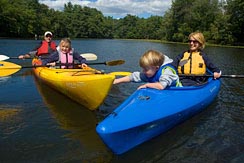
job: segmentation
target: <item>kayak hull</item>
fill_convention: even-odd
[[[97,125],[96,130],[98,134],[106,145],[116,154],[121,154],[146,141],[160,134],[165,132],[180,123],[188,119],[201,111],[211,103],[218,94],[220,87],[220,80],[209,80],[209,83],[198,87],[190,86],[192,87],[173,87],[165,90],[145,89],[141,89],[136,91],[117,108],[105,119]]]
[[[35,76],[45,83],[51,87],[67,96],[71,99],[79,103],[90,110],[94,110],[98,108],[102,104],[110,90],[112,85],[112,83],[115,77],[114,75],[97,73],[99,72],[93,68],[85,69],[59,69],[44,67],[37,67],[33,69]],[[33,61],[34,63],[39,61]]]

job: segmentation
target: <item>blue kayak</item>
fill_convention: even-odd
[[[160,134],[165,132],[171,128],[184,121],[203,110],[205,108],[215,99],[220,89],[220,80],[213,80],[209,78],[207,83],[200,86],[178,87],[173,87],[163,90],[158,90],[149,88],[137,90],[107,117],[96,126],[96,131],[105,144],[116,154],[121,154],[146,141]]]

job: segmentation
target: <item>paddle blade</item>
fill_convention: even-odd
[[[8,76],[19,71],[21,68],[21,66],[10,62],[6,62],[2,61],[0,63],[0,77],[3,77]]]
[[[90,61],[97,60],[97,56],[95,54],[91,53],[83,53],[85,54],[80,54],[80,56],[81,56],[87,60],[88,61]]]
[[[109,61],[104,63],[109,66],[114,66],[123,64],[126,62],[123,60],[113,60],[115,61]]]
[[[8,56],[4,55],[0,55],[0,61],[2,61],[10,59]]]

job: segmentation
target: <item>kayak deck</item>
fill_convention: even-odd
[[[98,108],[102,103],[106,97],[111,88],[113,81],[115,77],[114,75],[106,74],[96,74],[99,72],[96,70],[91,68],[87,69],[59,69],[43,67],[36,67],[38,68],[33,68],[34,74],[42,81],[51,87],[67,96],[73,100],[79,103],[90,110],[94,110]]]

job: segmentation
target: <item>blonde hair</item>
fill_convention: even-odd
[[[202,33],[200,32],[194,32],[190,34],[188,38],[189,38],[189,41],[192,36],[194,39],[195,39],[201,44],[200,49],[204,49],[205,47],[205,39]]]
[[[61,40],[59,46],[63,46],[61,45],[64,44],[68,46],[70,50],[72,48],[71,45],[71,40],[68,38],[64,38],[62,39]]]
[[[164,55],[161,53],[157,51],[153,50],[149,50],[143,54],[140,59],[139,62],[140,67],[144,68],[150,66],[161,66],[164,62]]]

